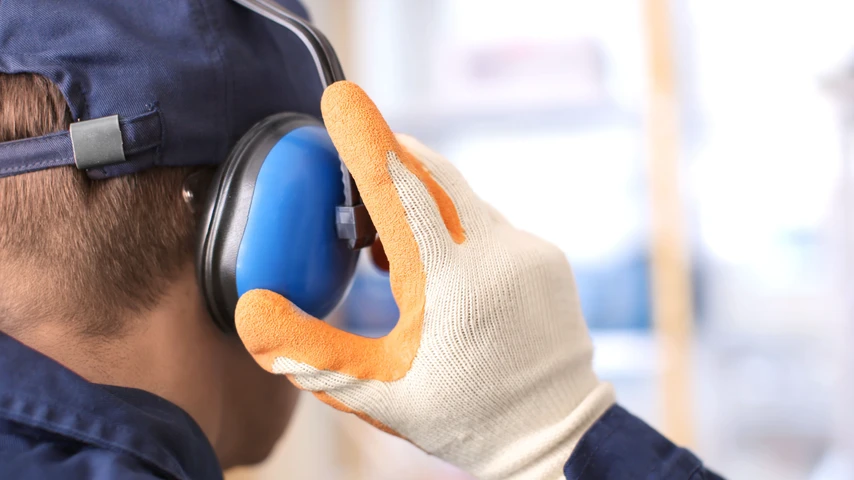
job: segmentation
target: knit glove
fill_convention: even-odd
[[[410,137],[393,134],[371,100],[353,83],[339,82],[327,88],[322,101],[323,118],[341,158],[354,177],[389,258],[391,287],[400,311],[400,321],[386,337],[374,339],[346,333],[304,313],[286,299],[270,291],[256,290],[244,294],[237,305],[236,324],[241,338],[258,363],[270,372],[286,375],[291,382],[339,410],[352,413],[380,429],[406,439],[423,450],[485,479],[563,479],[563,467],[581,436],[614,402],[612,387],[600,381],[591,369],[592,345],[581,312],[572,273],[564,254],[557,247],[514,227],[472,192],[468,184],[449,162]]]

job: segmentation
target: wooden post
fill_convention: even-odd
[[[691,372],[693,364],[691,352],[692,332],[692,302],[689,252],[683,222],[684,204],[680,188],[680,147],[679,106],[674,58],[671,4],[670,0],[644,0],[644,9],[649,80],[647,101],[646,135],[651,213],[651,271],[654,326],[660,353],[660,397],[664,434],[681,445],[691,446],[694,440]]]

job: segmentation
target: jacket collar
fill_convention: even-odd
[[[222,478],[222,472],[212,447],[200,428],[190,416],[179,407],[155,395],[138,389],[101,385],[89,382],[60,364],[0,332],[0,417],[105,449],[120,450],[172,478]]]

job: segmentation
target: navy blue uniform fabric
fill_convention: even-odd
[[[706,469],[700,460],[687,450],[679,448],[645,423],[616,404],[608,410],[584,436],[565,466],[564,474],[567,480],[722,480],[720,476]]]
[[[319,116],[322,86],[309,52],[293,34],[230,0],[175,1],[171,0],[121,1],[111,0],[27,0],[23,1],[0,1],[0,73],[38,73],[53,81],[63,92],[75,121],[118,115],[122,121],[156,114],[157,123],[122,125],[127,162],[87,171],[93,179],[130,173],[154,166],[184,166],[222,163],[233,145],[253,124],[272,114],[289,111]],[[70,141],[53,136],[42,141],[0,145],[0,177],[73,163]],[[296,0],[277,0],[294,13],[306,17],[305,8]]]
[[[222,479],[222,472],[212,447],[194,420],[179,407],[150,393],[135,389],[92,384],[55,362],[0,332],[0,478],[5,479],[184,479]]]

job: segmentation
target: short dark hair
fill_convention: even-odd
[[[181,182],[193,169],[181,168],[155,168],[136,174],[103,180],[90,180],[85,173],[72,167],[62,167],[0,179],[0,328],[11,333],[41,318],[68,318],[82,333],[90,335],[112,335],[121,331],[125,319],[154,305],[164,293],[168,284],[192,259],[195,225],[194,215],[181,199]],[[55,85],[43,77],[32,74],[0,74],[0,141],[7,141],[67,130],[72,119],[64,97]]]

